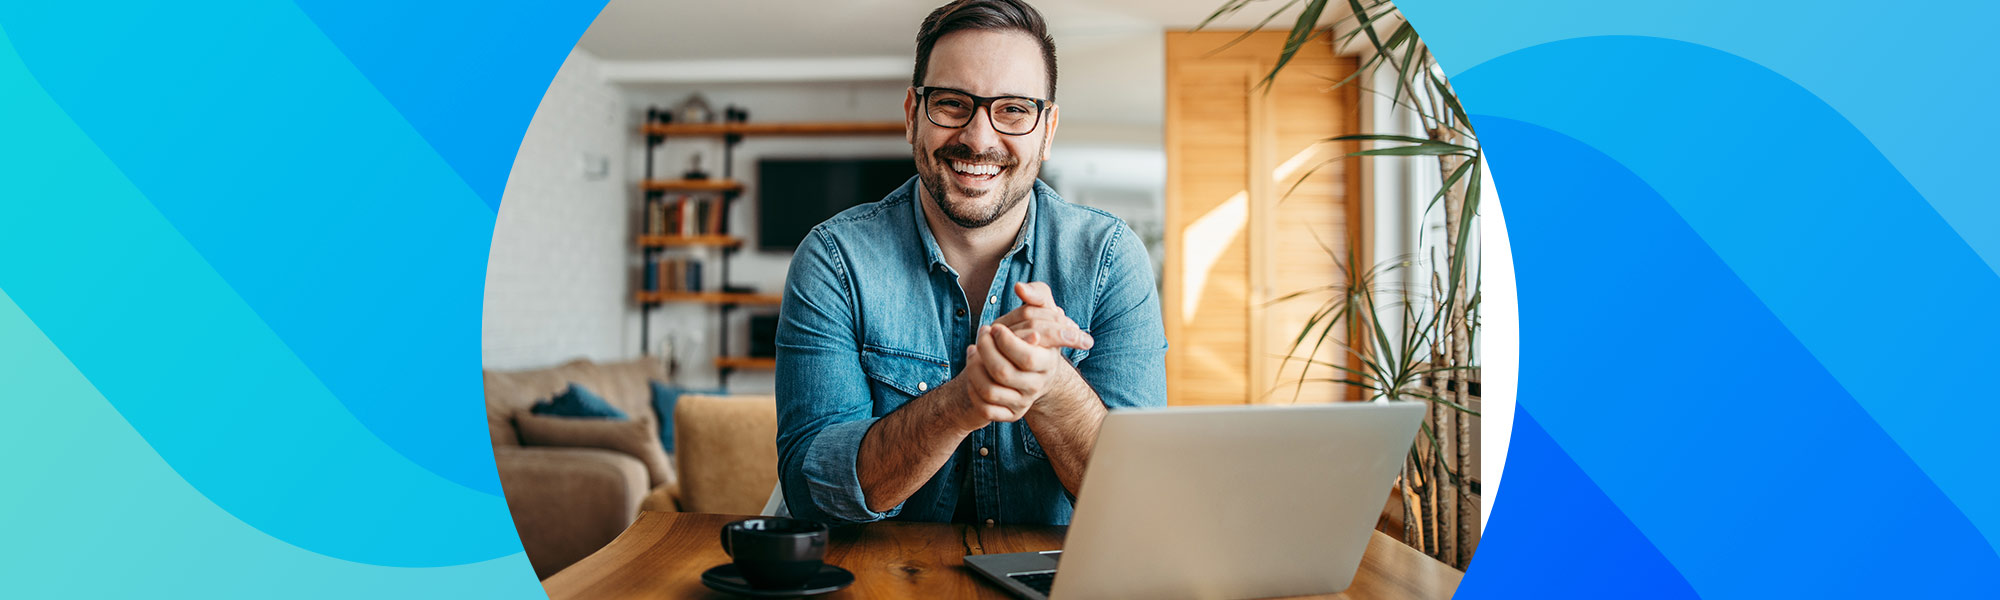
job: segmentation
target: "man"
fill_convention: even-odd
[[[1035,178],[1057,131],[1055,53],[1040,15],[1022,0],[961,0],[937,9],[921,25],[912,87],[905,97],[906,133],[920,174],[884,199],[845,211],[812,229],[791,262],[777,335],[777,388],[781,489],[792,516],[835,523],[900,520],[1067,524],[1098,427],[1109,407],[1164,406],[1164,334],[1148,256],[1140,240],[1121,220],[1098,210],[1068,204]]]

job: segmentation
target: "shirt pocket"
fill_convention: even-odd
[[[1021,445],[1025,453],[1033,458],[1047,460],[1047,456],[1044,450],[1040,445],[1025,421],[1014,423],[1021,439]]]
[[[910,400],[927,392],[949,379],[949,364],[943,360],[918,353],[868,346],[861,351],[862,368],[870,380],[870,389],[877,417],[883,416],[905,404]]]

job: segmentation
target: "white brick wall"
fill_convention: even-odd
[[[637,315],[630,298],[638,254],[633,248],[636,195],[626,174],[625,148],[634,125],[620,92],[600,77],[598,59],[579,49],[572,52],[552,82],[525,135],[504,192],[496,223],[485,291],[483,330],[483,364],[488,368],[508,369],[550,366],[581,356],[604,362],[638,355],[637,327],[626,324]],[[599,179],[587,174],[589,164],[601,161],[607,170]]]

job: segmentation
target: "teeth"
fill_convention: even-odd
[[[961,173],[976,175],[988,175],[997,174],[1001,168],[996,165],[972,164],[954,161],[950,164],[952,164],[953,169]]]

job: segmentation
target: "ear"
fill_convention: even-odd
[[[906,120],[905,124],[906,143],[914,144],[918,99],[914,87],[906,89],[904,106]]]
[[[1059,105],[1052,104],[1049,109],[1049,115],[1046,132],[1042,149],[1042,160],[1046,161],[1050,159],[1052,155],[1051,148],[1057,129],[1059,122],[1060,109]]]

